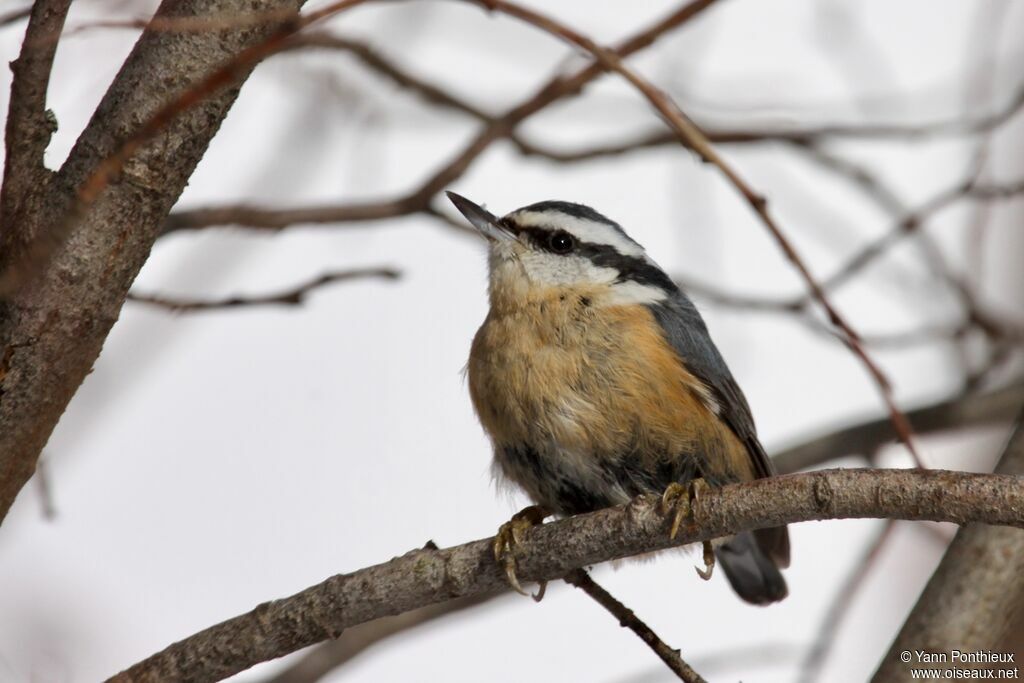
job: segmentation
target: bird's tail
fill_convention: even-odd
[[[788,595],[787,585],[779,569],[780,566],[788,566],[788,533],[785,527],[749,532],[743,532],[716,548],[716,556],[734,590],[743,600],[756,605],[765,605],[782,600]]]

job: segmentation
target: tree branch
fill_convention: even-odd
[[[52,254],[0,302],[0,521],[33,471],[40,452],[63,411],[95,361],[132,282],[148,256],[159,229],[234,100],[249,70],[241,69],[233,86],[212,95],[171,121],[154,140],[138,148],[114,183],[79,216],[62,249]],[[195,87],[218,65],[266,37],[275,27],[261,26],[215,32],[169,33],[145,31],[134,48],[60,170],[47,186],[32,188],[31,211],[23,217],[35,245],[56,226],[67,225],[69,213],[82,206],[77,192],[139,129],[140,125],[164,107],[168,98]],[[241,15],[262,9],[289,8],[295,13],[301,0],[164,0],[157,17],[203,16],[217,10]],[[25,262],[24,249],[0,252],[0,273],[13,272],[12,264]]]
[[[834,306],[822,286],[812,274],[769,210],[766,198],[758,193],[718,154],[702,131],[666,94],[624,64],[620,56],[547,16],[505,0],[471,0],[486,9],[498,11],[521,20],[583,49],[592,54],[604,68],[618,73],[638,90],[677,135],[682,144],[696,153],[702,161],[714,165],[749,206],[769,232],[784,255],[804,281],[814,300],[821,306],[829,321],[842,336],[842,340],[862,364],[877,386],[898,435],[919,467],[925,467],[915,447],[910,426],[902,412],[896,404],[891,384],[886,376],[859,341],[858,335]]]
[[[967,652],[994,648],[1004,634],[1016,611],[1024,605],[1024,530],[983,524],[970,524],[960,529],[872,679],[873,683],[894,683],[911,680],[911,668],[899,657],[904,650],[950,653],[954,649]],[[1003,476],[1011,476],[1024,483],[1024,410],[995,471]]]
[[[437,617],[464,608],[465,602],[456,600],[415,610],[396,617],[382,619],[347,630],[337,639],[323,644],[285,670],[267,679],[263,683],[304,683],[317,680],[331,670],[344,664],[364,649],[408,628],[412,628]],[[1009,422],[1024,403],[1024,382],[986,394],[972,394],[960,396],[909,411],[908,415],[917,433],[923,434],[960,428],[981,427]],[[814,437],[809,441],[776,454],[774,460],[779,471],[786,474],[817,465],[855,453],[869,453],[896,438],[888,419],[879,419],[844,428],[831,435]],[[485,603],[486,596],[477,596],[472,604]]]
[[[1005,423],[1009,423],[1024,405],[1024,382],[1019,381],[1003,388],[986,393],[962,395],[908,411],[907,415],[916,433],[928,433]],[[797,445],[774,452],[773,460],[779,472],[792,473],[849,455],[871,453],[879,447],[895,440],[896,436],[888,419],[873,419],[824,434],[801,442]]]
[[[670,647],[644,622],[633,612],[601,586],[595,582],[584,569],[575,569],[565,576],[564,581],[582,590],[618,619],[620,626],[632,630],[644,643],[648,645],[678,678],[687,683],[707,683],[704,679],[682,659],[679,651]]]
[[[264,679],[261,683],[311,683],[320,680],[330,672],[343,665],[371,647],[390,637],[421,626],[463,610],[477,607],[490,600],[493,595],[480,595],[431,605],[395,616],[383,618],[345,631],[337,639],[326,642],[294,661],[286,668]]]
[[[863,517],[1001,524],[1024,527],[1024,480],[1016,477],[929,470],[830,470],[758,480],[703,492],[672,542],[667,535],[674,513],[662,510],[659,495],[641,496],[628,504],[531,528],[517,547],[517,574],[522,581],[552,581],[587,565],[729,535],[743,530],[772,527],[801,521]],[[110,679],[110,683],[139,683],[178,679],[199,683],[217,681],[257,664],[341,634],[345,629],[364,622],[456,598],[510,590],[502,570],[494,561],[492,538],[444,549],[422,548],[381,564],[331,578],[290,597],[262,604],[250,612],[211,627],[173,645]]]
[[[556,75],[536,90],[534,94],[492,120],[463,149],[452,156],[449,161],[406,195],[393,199],[347,205],[327,205],[298,211],[265,209],[250,206],[226,207],[177,212],[172,214],[165,228],[165,233],[185,229],[196,229],[225,223],[250,225],[246,219],[252,220],[256,227],[279,229],[298,223],[331,223],[393,217],[430,211],[430,203],[436,195],[464,173],[478,157],[496,141],[510,137],[522,122],[557,101],[578,94],[589,83],[606,71],[600,63],[594,62],[569,75]],[[716,0],[690,0],[663,18],[621,43],[614,52],[624,58],[648,47],[663,35],[687,23],[715,4]]]
[[[822,668],[834,644],[843,620],[853,604],[854,599],[877,562],[881,552],[896,525],[895,520],[886,520],[877,536],[873,538],[863,555],[856,563],[853,569],[840,586],[819,625],[813,646],[808,650],[800,668],[800,677],[797,683],[813,683],[818,680]]]
[[[327,273],[284,291],[272,294],[256,296],[234,296],[217,300],[174,298],[158,295],[151,295],[129,292],[127,300],[146,304],[174,312],[190,312],[254,306],[277,305],[296,306],[302,304],[306,295],[314,290],[330,284],[364,278],[381,278],[395,281],[402,275],[399,271],[389,268],[365,268]]]
[[[28,242],[33,237],[24,228],[29,224],[23,221],[23,203],[28,197],[28,190],[49,183],[50,175],[44,164],[44,153],[57,126],[53,114],[46,109],[46,100],[53,60],[71,0],[38,0],[32,7],[20,55],[11,65],[13,75],[6,123],[4,177],[0,198],[0,250],[7,251],[17,242]]]

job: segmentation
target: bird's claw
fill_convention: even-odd
[[[673,481],[664,491],[659,506],[659,512],[663,515],[667,515],[669,512],[674,511],[669,533],[669,538],[674,541],[682,521],[689,513],[689,498],[687,488],[683,485]]]
[[[494,557],[497,564],[503,568],[507,579],[511,587],[517,592],[525,596],[531,596],[537,603],[543,598],[546,588],[546,582],[540,582],[537,593],[531,594],[522,587],[516,575],[516,568],[515,549],[523,539],[525,532],[534,526],[541,524],[548,513],[543,507],[534,505],[523,509],[500,527],[494,539],[493,546]]]
[[[705,540],[703,543],[703,556],[704,568],[695,567],[697,573],[703,580],[707,581],[711,579],[716,562],[712,544],[710,540]]]
[[[667,515],[670,511],[674,512],[669,533],[670,540],[674,540],[684,519],[693,516],[695,507],[703,491],[709,488],[704,478],[697,478],[685,485],[674,482],[667,487],[662,496],[659,507],[659,512],[663,515]],[[704,568],[695,568],[699,576],[706,581],[711,579],[716,562],[713,547],[709,540],[704,540],[703,545],[703,554]]]
[[[702,492],[710,488],[703,478],[697,478],[692,480],[686,485],[675,482],[671,483],[665,490],[662,496],[659,508],[660,514],[665,515],[674,510],[669,535],[670,539],[674,540],[684,519],[688,517],[693,517],[695,506]]]

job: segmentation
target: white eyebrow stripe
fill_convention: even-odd
[[[642,247],[624,235],[614,227],[605,223],[584,219],[557,211],[518,211],[509,216],[518,224],[524,227],[544,227],[562,229],[584,242],[606,245],[614,248],[622,255],[642,258],[646,255]]]

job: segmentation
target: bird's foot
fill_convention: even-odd
[[[669,533],[670,540],[674,540],[684,519],[692,516],[692,508],[699,495],[700,490],[708,486],[703,479],[698,478],[691,481],[686,485],[676,482],[669,484],[662,495],[659,507],[660,514],[665,515],[674,512]]]
[[[711,579],[716,564],[716,560],[712,544],[710,540],[705,540],[703,543],[703,556],[704,568],[695,567],[698,574],[703,580],[707,581]],[[708,490],[709,486],[703,478],[699,478],[692,481],[689,488],[691,513],[698,502],[702,493]]]
[[[674,540],[684,519],[693,517],[694,509],[702,493],[710,487],[703,478],[695,478],[686,485],[674,482],[667,487],[662,496],[660,503],[660,513],[665,516],[670,512],[674,512],[669,533],[670,539]],[[703,553],[704,569],[696,568],[697,573],[703,580],[710,580],[716,563],[712,543],[707,539],[703,544]]]
[[[531,596],[534,600],[539,602],[543,597],[546,589],[546,582],[541,582],[537,593],[532,595],[522,588],[516,574],[516,566],[515,551],[516,547],[523,539],[524,533],[533,527],[542,523],[544,518],[548,516],[549,512],[541,506],[535,505],[523,509],[500,527],[494,539],[493,548],[495,560],[504,570],[507,579],[512,588],[524,596]]]

